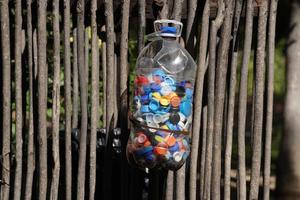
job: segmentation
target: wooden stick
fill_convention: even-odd
[[[248,68],[251,51],[252,36],[253,18],[252,14],[253,10],[252,0],[247,0],[246,17],[245,33],[243,53],[243,58],[241,70],[241,74],[239,92],[238,118],[238,176],[238,193],[239,199],[244,200],[246,199],[246,176],[245,155],[245,129],[246,121],[247,99],[247,88],[248,72]]]
[[[26,24],[27,29],[26,30],[27,39],[28,53],[28,59],[29,81],[29,127],[28,134],[27,155],[27,170],[26,174],[25,193],[25,200],[31,200],[32,198],[32,193],[33,175],[35,168],[35,164],[34,137],[34,128],[33,107],[33,93],[34,95],[33,86],[34,77],[33,64],[33,46],[32,23],[31,4],[32,4],[31,0],[27,0],[27,12],[26,19],[27,23]]]
[[[198,156],[198,152],[200,136],[200,130],[202,106],[203,87],[204,77],[205,73],[207,69],[205,62],[207,53],[208,33],[209,29],[209,1],[206,1],[205,4],[202,17],[202,26],[200,39],[199,44],[198,54],[199,58],[197,68],[197,77],[195,86],[196,90],[195,89],[194,112],[193,133],[192,144],[191,155],[190,172],[189,191],[191,200],[195,200],[197,191],[197,172]]]
[[[92,67],[91,72],[92,76],[91,85],[92,83],[91,100],[91,120],[90,153],[90,159],[89,163],[90,172],[89,177],[90,175],[89,182],[89,199],[94,200],[95,198],[96,175],[96,151],[97,133],[97,129],[99,118],[99,57],[98,44],[97,25],[96,18],[97,2],[96,0],[92,0],[91,11],[91,25],[92,39],[91,43],[92,53]]]
[[[10,32],[9,26],[10,24],[9,19],[9,15],[8,0],[1,1],[0,8],[1,39],[2,57],[2,105],[3,103],[2,110],[2,143],[2,177],[1,179],[3,183],[1,187],[0,196],[2,200],[9,200],[10,176],[10,156],[11,148],[10,150],[11,118],[11,79],[10,46]]]
[[[54,167],[53,166],[52,177],[50,199],[56,200],[58,197],[59,178],[60,172],[60,162],[59,139],[59,134],[60,112],[60,40],[59,17],[60,19],[59,12],[59,0],[53,0],[53,36],[54,40],[53,59],[54,70],[53,81],[53,87],[52,96],[53,100],[52,109],[52,148]]]
[[[273,85],[274,79],[274,62],[275,40],[276,18],[278,0],[271,0],[270,6],[269,17],[268,39],[267,48],[268,55],[267,70],[268,75],[267,84],[267,100],[266,123],[266,129],[264,157],[264,200],[270,200],[270,179],[271,157],[271,151],[272,133],[273,111],[273,101],[274,83]]]
[[[70,49],[70,0],[65,0],[64,3],[64,42],[63,40],[64,48],[64,88],[65,92],[64,97],[65,95],[65,179],[66,197],[65,195],[66,200],[72,200],[72,146],[71,142],[72,110],[71,85],[71,65],[70,58],[71,54]],[[77,70],[77,62],[74,61],[75,68],[74,71],[75,73]],[[75,51],[77,51],[77,45],[74,45]],[[76,43],[75,36],[73,42]],[[75,86],[73,89],[75,90]],[[74,97],[74,99],[78,97]]]
[[[242,9],[243,0],[238,0],[236,1],[235,10],[234,23],[233,34],[233,38],[231,54],[231,62],[229,90],[228,111],[226,126],[226,130],[227,134],[226,133],[225,155],[225,162],[224,166],[225,170],[224,175],[224,199],[230,199],[231,181],[231,168],[232,146],[233,129],[234,117],[235,100],[236,88],[236,76],[238,56],[237,38],[238,31],[239,27],[240,17]]]
[[[85,177],[86,165],[87,131],[87,86],[86,73],[84,43],[85,45],[85,33],[84,20],[85,0],[79,0],[77,3],[77,35],[78,47],[77,51],[78,57],[79,79],[80,83],[80,91],[81,113],[81,119],[80,138],[79,161],[78,165],[77,188],[77,200],[81,200],[84,199],[85,193]]]
[[[79,100],[79,89],[78,70],[78,52],[77,54],[78,49],[77,28],[74,28],[73,31],[73,91],[72,98],[73,96],[72,121],[72,129],[78,128],[78,118]]]
[[[264,94],[264,75],[265,61],[264,63],[265,55],[266,33],[268,11],[268,1],[262,1],[259,9],[258,28],[257,51],[256,57],[255,90],[255,109],[254,113],[255,119],[253,141],[252,166],[251,172],[250,193],[249,195],[250,199],[257,199],[259,191],[259,184],[261,161],[261,154],[262,146],[261,148],[262,138],[263,118],[264,114],[263,110]]]
[[[16,103],[15,101],[16,107],[16,149],[16,163],[14,185],[14,200],[18,200],[21,196],[22,180],[22,174],[23,152],[23,137],[22,133],[23,125],[22,99],[22,65],[21,60],[22,52],[22,48],[20,48],[22,43],[21,30],[22,32],[22,13],[21,2],[17,0],[15,3],[15,43],[14,41],[15,48],[14,52],[15,56],[15,95]]]
[[[46,1],[39,0],[38,3],[38,41],[37,45],[38,49],[38,104],[39,114],[38,121],[39,143],[39,199],[42,200],[46,199],[47,191],[47,149],[47,120],[46,116],[47,108],[47,84],[48,74],[46,58],[46,44],[47,40],[46,29]]]

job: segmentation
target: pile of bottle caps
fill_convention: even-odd
[[[186,80],[177,81],[175,77],[167,74],[161,69],[155,69],[147,75],[136,75],[133,111],[133,118],[136,122],[132,130],[129,140],[127,153],[134,158],[135,162],[142,166],[150,168],[157,167],[163,167],[169,169],[176,170],[182,166],[189,154],[190,150],[189,137],[188,133],[191,125],[192,119],[193,85],[190,81]]]

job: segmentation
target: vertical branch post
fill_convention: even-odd
[[[273,86],[274,78],[274,62],[275,40],[276,18],[278,0],[270,0],[269,21],[268,35],[267,50],[268,55],[267,70],[267,99],[266,122],[266,130],[264,155],[264,200],[268,200],[270,197],[270,179],[271,157],[271,151],[272,133],[273,111],[273,100],[274,84]]]
[[[16,144],[16,156],[15,154],[16,162],[13,192],[14,190],[14,199],[17,200],[21,198],[22,178],[22,174],[23,152],[23,137],[22,133],[23,125],[22,99],[22,65],[21,60],[22,52],[22,48],[20,48],[22,43],[21,30],[22,32],[22,14],[21,1],[16,0],[15,3],[15,39],[14,44],[15,46],[14,50],[15,62],[15,95],[16,103],[15,101],[16,107],[16,130],[15,134]]]
[[[250,199],[258,199],[259,187],[260,172],[261,164],[261,154],[262,146],[261,148],[262,138],[263,119],[264,113],[263,109],[264,97],[264,84],[265,52],[266,36],[266,32],[268,12],[268,1],[262,1],[259,8],[258,27],[257,52],[256,57],[256,61],[255,66],[256,64],[255,81],[255,103],[254,118],[255,120],[253,138],[253,146],[251,176],[250,189],[250,193],[249,195]]]
[[[98,46],[97,25],[96,18],[97,2],[96,0],[92,0],[91,5],[91,26],[92,40],[91,44],[92,52],[92,78],[91,82],[92,86],[91,97],[91,122],[90,145],[90,164],[89,192],[89,199],[91,200],[95,199],[96,174],[96,151],[97,133],[97,129],[99,117],[99,65]]]
[[[71,86],[71,70],[70,55],[71,57],[70,48],[70,0],[64,0],[64,15],[63,19],[64,23],[63,28],[64,26],[64,38],[63,42],[64,48],[64,80],[65,112],[65,179],[66,197],[65,195],[66,200],[72,200],[72,162],[71,129],[72,123],[71,119],[72,115],[72,109]],[[77,63],[73,63],[77,68]],[[74,36],[74,38],[74,44],[76,41]],[[78,70],[74,69],[74,72]],[[74,98],[78,98],[75,95]]]
[[[84,14],[85,6],[85,0],[79,0],[77,3],[77,34],[78,50],[77,48],[78,58],[79,77],[80,83],[80,92],[81,114],[81,121],[80,136],[79,159],[78,167],[77,186],[77,200],[81,200],[84,199],[85,193],[85,178],[86,164],[87,132],[87,87],[85,59],[85,50],[84,46],[85,42]]]
[[[54,167],[53,166],[52,177],[51,188],[50,199],[56,200],[58,197],[59,178],[60,172],[60,168],[59,137],[59,133],[60,111],[60,73],[60,35],[59,22],[60,24],[59,17],[60,19],[59,12],[59,0],[53,0],[53,35],[54,39],[53,54],[53,67],[54,69],[53,82],[52,101],[53,99],[52,110],[52,148]]]
[[[33,107],[33,93],[34,95],[33,86],[34,77],[33,64],[33,49],[32,28],[32,15],[31,4],[32,4],[31,0],[27,0],[27,7],[26,5],[27,10],[26,21],[27,21],[26,26],[27,45],[28,49],[28,54],[27,61],[29,73],[29,123],[28,134],[27,155],[27,169],[26,173],[25,192],[25,200],[31,200],[32,196],[33,175],[35,167],[34,142],[34,128]]]

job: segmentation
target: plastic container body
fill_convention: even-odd
[[[187,51],[178,44],[175,39],[157,37],[142,50],[137,60],[133,99],[131,110],[133,122],[130,135],[127,146],[127,155],[129,162],[140,168],[163,168],[171,170],[177,170],[184,164],[190,153],[190,134],[192,122],[193,98],[195,77],[196,73],[196,65],[194,61]]]

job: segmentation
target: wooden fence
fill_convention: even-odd
[[[270,199],[270,182],[274,57],[274,47],[277,0],[185,0],[125,0],[121,1],[105,0],[32,0],[16,1],[0,0],[1,46],[0,53],[1,79],[1,119],[0,200],[16,199],[68,199],[118,199],[131,200],[154,199],[179,200],[214,199]],[[184,33],[180,41],[197,61],[198,68],[195,94],[192,148],[190,159],[178,172],[154,171],[140,171],[127,165],[125,149],[129,131],[127,112],[129,103],[130,83],[129,74],[132,68],[129,64],[143,47],[145,34],[152,32],[152,23],[155,18],[170,18],[184,21]],[[253,79],[248,79],[248,71],[253,71]]]

